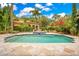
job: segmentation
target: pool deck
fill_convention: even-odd
[[[15,34],[17,33],[13,34],[3,34],[1,35],[0,33],[0,56],[79,56],[79,37],[75,36],[65,35],[73,38],[74,38],[75,42],[76,43],[5,43],[4,40],[5,38],[11,36],[15,35],[28,34],[34,34],[30,32],[31,33],[27,32],[25,33],[19,33]],[[56,34],[60,35],[61,34],[55,33],[46,33],[49,34]]]

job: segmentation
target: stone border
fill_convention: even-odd
[[[75,42],[79,42],[79,37],[78,36],[74,36],[65,34],[53,33],[46,33],[49,34],[53,34],[62,35],[73,38]]]
[[[4,42],[4,40],[7,36],[8,37],[16,35],[20,35],[29,34],[33,34],[33,32],[22,32],[24,33],[20,33],[10,34],[4,34],[0,35],[0,42]],[[62,35],[73,38],[75,42],[79,42],[79,37],[75,36],[68,35],[64,34],[54,33],[45,33],[48,34],[53,34]]]

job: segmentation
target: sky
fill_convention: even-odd
[[[27,17],[32,15],[33,14],[28,12],[35,9],[33,8],[39,8],[39,12],[44,15],[48,17],[49,18],[50,18],[55,14],[61,15],[62,17],[66,15],[66,14],[69,15],[72,13],[72,3],[14,3],[13,7],[13,11],[16,16],[19,17],[26,16]],[[79,9],[79,4],[77,4],[77,9]]]
[[[44,15],[48,17],[49,18],[51,18],[54,14],[58,14],[62,16],[64,16],[66,14],[71,14],[72,8],[72,4],[61,3],[57,4],[59,3],[28,3],[24,4],[26,3],[22,4],[21,3],[19,4],[14,4],[14,14],[18,17],[25,16],[29,16],[33,14],[29,13],[29,11],[34,9],[35,7],[40,9],[39,12]]]

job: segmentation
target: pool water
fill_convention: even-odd
[[[25,34],[27,35],[18,35],[10,37],[7,37],[5,40],[5,42],[10,42],[23,43],[72,43],[73,42],[73,38],[68,37],[63,35],[55,35],[51,34],[53,35],[48,34],[42,35],[28,34],[29,35]]]

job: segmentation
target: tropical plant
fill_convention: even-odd
[[[33,28],[28,26],[29,25],[22,24],[14,28],[15,31],[25,32],[29,31],[33,31]]]
[[[76,19],[77,10],[76,7],[76,3],[72,3],[72,21],[75,21]]]
[[[74,29],[76,33],[74,34],[77,35],[78,33],[78,31],[77,24],[78,26],[77,21],[77,12],[76,3],[73,3],[72,6],[72,20],[73,24],[72,22],[73,26],[72,28],[74,33]]]
[[[39,25],[40,27],[39,23],[38,17],[39,18],[38,16],[40,15],[40,13],[38,8],[33,9],[35,10],[30,11],[35,18],[35,23]],[[38,30],[38,27],[35,28]]]
[[[36,8],[35,9],[30,11],[36,19],[37,21],[37,19],[40,14],[39,10]]]
[[[0,8],[0,31],[4,30],[3,29],[3,19],[2,14],[2,10]]]
[[[11,31],[13,31],[13,4],[12,2],[10,7],[9,5],[9,13],[10,19]]]
[[[41,16],[39,20],[40,24],[41,27],[46,27],[49,23],[49,21],[47,17],[43,16],[42,17]]]
[[[2,16],[3,24],[5,32],[6,32],[8,27],[9,27],[9,11],[7,6],[6,5],[3,9],[3,15]]]

